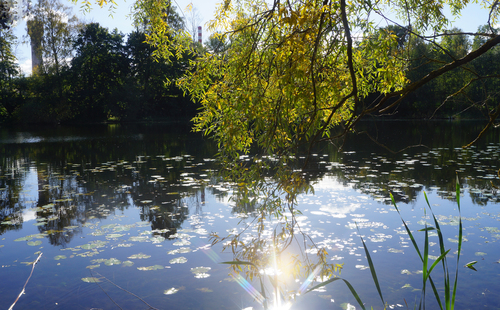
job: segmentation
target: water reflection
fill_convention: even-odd
[[[128,131],[114,127],[103,131],[74,130],[68,138],[52,130],[45,133],[22,133],[23,139],[19,144],[5,135],[0,147],[4,155],[0,164],[0,233],[9,240],[14,232],[23,233],[26,242],[42,241],[64,251],[66,257],[89,258],[79,263],[73,278],[89,277],[89,266],[133,266],[134,272],[173,272],[163,277],[171,279],[212,279],[218,274],[227,274],[219,262],[238,261],[252,264],[230,264],[236,282],[221,278],[209,280],[232,293],[237,282],[251,292],[253,297],[267,305],[291,302],[314,285],[339,273],[341,267],[346,271],[369,272],[358,244],[357,226],[376,251],[399,255],[412,254],[404,246],[409,242],[395,225],[388,199],[390,191],[395,195],[397,202],[415,209],[424,189],[450,202],[454,201],[454,176],[457,171],[473,205],[481,207],[499,202],[499,192],[489,181],[499,184],[496,178],[500,144],[487,137],[487,143],[468,150],[457,147],[444,148],[431,141],[431,148],[412,149],[395,155],[371,144],[345,144],[343,152],[338,152],[329,145],[318,146],[304,171],[297,171],[306,159],[300,156],[295,164],[289,161],[291,172],[277,190],[276,176],[268,171],[255,178],[257,188],[249,188],[246,183],[231,182],[218,176],[212,157],[216,150],[213,144],[182,132],[143,128]],[[162,291],[176,292],[172,298],[181,307],[192,296],[180,297],[183,285],[169,291],[170,287],[162,287]],[[122,268],[120,281],[128,282],[130,277],[142,277],[144,283],[162,278],[125,272]],[[499,232],[483,218],[482,228],[492,244]],[[13,250],[6,261],[13,261],[33,254],[20,249],[17,255]],[[440,214],[440,220],[453,225],[451,214]],[[147,243],[156,249],[157,256],[143,253],[151,250],[141,243]],[[322,287],[315,294],[328,297],[328,288]],[[248,165],[254,159],[241,156],[242,166]],[[200,294],[216,288],[208,285],[199,288]],[[212,309],[232,308],[225,304],[213,305]],[[466,221],[472,221],[482,216],[470,214]],[[275,164],[275,158],[267,157],[263,160]],[[347,265],[339,265],[352,256]],[[420,127],[417,132],[424,138],[423,132]],[[405,295],[398,289],[394,295]],[[494,213],[488,219],[497,220]],[[140,258],[140,254],[154,257]],[[209,268],[206,261],[214,262]],[[226,254],[219,252],[226,247]],[[219,243],[211,247],[213,240]]]

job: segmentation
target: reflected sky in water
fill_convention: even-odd
[[[118,126],[106,126],[46,129],[2,132],[1,145],[3,156],[0,169],[0,277],[5,280],[0,283],[0,308],[8,308],[15,300],[31,271],[30,263],[43,253],[23,296],[15,307],[21,309],[88,309],[92,308],[111,309],[117,303],[124,309],[142,309],[148,306],[133,294],[159,309],[261,309],[258,283],[229,275],[228,266],[219,263],[234,259],[231,251],[222,252],[223,243],[212,246],[209,233],[222,235],[242,233],[241,239],[250,241],[256,232],[253,221],[256,213],[251,206],[236,206],[230,198],[234,185],[217,177],[212,159],[217,150],[215,145],[179,126]],[[330,263],[345,263],[341,276],[350,281],[368,306],[381,307],[370,273],[360,238],[364,239],[371,253],[386,300],[393,307],[413,303],[421,286],[421,265],[404,229],[400,218],[388,199],[390,191],[394,194],[403,217],[413,231],[423,228],[424,223],[433,221],[424,215],[424,189],[441,226],[450,252],[456,251],[458,212],[453,190],[456,170],[460,176],[464,237],[462,265],[475,259],[477,272],[460,266],[458,303],[461,308],[492,307],[500,303],[496,295],[499,253],[498,246],[500,213],[498,209],[499,193],[492,184],[500,185],[496,175],[500,145],[496,137],[490,139],[470,150],[433,145],[430,149],[416,149],[395,155],[365,144],[346,144],[346,152],[340,153],[328,146],[319,147],[307,171],[307,178],[314,188],[314,193],[299,195],[298,206],[302,213],[297,219],[300,228],[318,247],[327,250]],[[298,299],[291,309],[322,308],[340,309],[356,302],[343,283],[333,283]],[[286,294],[300,290],[310,273],[300,278],[286,280]],[[265,235],[270,236],[280,220],[270,218],[265,220]],[[430,239],[432,255],[438,255],[437,236]],[[268,271],[286,273],[284,265]],[[316,248],[307,248],[304,254],[315,255]],[[423,233],[415,232],[419,243],[423,243]],[[301,245],[294,245],[290,251],[299,249]]]

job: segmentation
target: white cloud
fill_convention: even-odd
[[[25,60],[19,63],[20,69],[21,69],[21,73],[27,76],[31,75],[32,71],[32,64],[31,59],[25,59]]]

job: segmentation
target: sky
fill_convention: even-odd
[[[102,26],[111,30],[116,28],[124,34],[128,34],[134,30],[130,16],[130,10],[135,0],[115,0],[117,7],[111,17],[107,8],[101,8],[97,5],[93,3],[91,12],[86,13],[80,8],[80,4],[75,5],[67,0],[60,0],[65,5],[73,8],[73,12],[81,21],[88,22],[97,22]],[[196,10],[201,21],[200,25],[205,30],[205,23],[209,21],[214,14],[217,3],[220,3],[220,0],[175,0],[175,4],[178,8],[178,12],[182,15],[188,5],[192,3],[193,8]],[[16,48],[15,53],[22,71],[26,75],[31,74],[31,52],[29,43],[19,43]],[[20,42],[24,41],[22,36],[26,36],[26,22],[20,20],[14,28],[14,33]],[[207,40],[208,36],[205,32],[203,35],[203,41]]]
[[[132,21],[130,17],[130,9],[135,0],[115,0],[117,7],[111,17],[107,8],[100,8],[94,3],[90,13],[84,13],[80,8],[80,4],[75,5],[67,0],[61,0],[65,5],[73,7],[73,13],[79,17],[83,22],[99,22],[102,26],[110,29],[119,28],[117,29],[125,34],[127,34],[133,31]],[[209,34],[206,29],[206,23],[213,17],[216,6],[222,0],[174,0],[174,5],[178,7],[178,12],[180,13],[185,11],[188,5],[192,3],[193,8],[196,9],[201,21],[199,25],[203,27],[203,41],[207,39]],[[460,19],[456,20],[454,25],[467,32],[475,32],[479,26],[485,24],[488,19],[488,12],[480,8],[480,4],[472,4],[463,13]],[[16,48],[15,53],[23,73],[27,75],[31,74],[31,54],[29,44],[19,44]],[[26,22],[19,22],[15,27],[14,32],[21,43],[22,37],[26,35]]]

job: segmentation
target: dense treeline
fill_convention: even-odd
[[[498,104],[500,84],[498,77],[500,70],[500,49],[496,46],[477,59],[468,64],[453,70],[431,81],[416,91],[410,94],[397,108],[393,117],[402,118],[459,118],[464,119],[469,118],[488,118],[488,113]],[[478,48],[487,41],[487,37],[475,36],[472,42],[459,28],[453,28],[437,42],[426,42],[419,38],[414,37],[404,43],[409,58],[407,77],[410,81],[416,81],[444,64],[463,57],[469,52]],[[480,26],[477,33],[486,33],[488,30],[487,26]],[[405,38],[400,29],[399,37]]]
[[[188,71],[190,60],[207,51],[217,54],[224,54],[231,44],[223,42],[223,48],[217,48],[222,43],[213,37],[204,47],[197,45],[194,53],[186,52],[179,57],[172,57],[167,61],[154,56],[155,48],[146,43],[147,27],[141,27],[126,36],[116,30],[111,31],[95,23],[83,25],[49,21],[38,21],[49,25],[41,30],[44,34],[41,55],[44,61],[30,77],[22,76],[12,53],[12,47],[16,39],[8,29],[0,30],[0,122],[45,123],[121,121],[188,119],[194,116],[198,107],[174,83]],[[494,48],[468,65],[456,69],[430,82],[411,94],[388,114],[393,118],[484,118],[493,104],[498,101],[499,80],[490,77],[496,77],[500,67],[500,49]],[[444,63],[460,58],[481,45],[488,38],[476,36],[472,43],[466,34],[455,28],[437,41],[426,41],[414,36],[410,37],[405,29],[392,26],[379,30],[397,36],[401,57],[407,60],[406,74],[409,81],[418,80]],[[183,27],[183,20],[173,11],[174,21],[168,21],[179,29]],[[367,104],[379,94],[373,94],[364,99]],[[33,21],[28,33],[37,32]],[[52,37],[48,30],[58,30]],[[483,26],[478,29],[479,33],[486,32]],[[49,16],[42,12],[39,16]]]
[[[100,122],[110,120],[123,121],[189,119],[195,114],[197,107],[182,92],[175,84],[175,80],[185,73],[189,60],[195,58],[196,54],[187,52],[180,57],[168,62],[153,56],[154,48],[145,43],[146,37],[144,31],[136,30],[126,36],[116,30],[110,31],[96,23],[81,26],[71,39],[72,57],[67,63],[59,62],[58,66],[44,58],[44,63],[29,77],[22,76],[11,51],[14,38],[9,30],[3,30],[0,39],[1,60],[0,69],[0,89],[1,93],[0,122],[45,123],[88,122]]]

